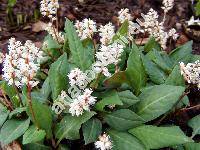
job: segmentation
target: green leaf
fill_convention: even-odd
[[[7,108],[2,105],[1,104],[0,102],[0,129],[1,127],[6,120],[10,112],[6,109]]]
[[[193,130],[192,137],[193,137],[198,134],[200,134],[200,115],[198,115],[194,117],[190,120],[189,119],[188,126],[190,126]]]
[[[127,74],[123,71],[119,71],[121,72],[118,72],[114,74],[109,78],[104,81],[104,85],[107,87],[111,87],[109,88],[114,87],[120,87],[122,84],[127,82],[126,75]]]
[[[83,124],[83,127],[82,127],[85,144],[86,145],[88,144],[96,141],[98,137],[101,133],[102,129],[102,125],[100,120],[96,119],[91,119],[89,120]]]
[[[160,52],[161,48],[158,42],[156,41],[155,40],[152,36],[146,44],[145,44],[144,48],[145,52],[148,52],[153,50],[154,49],[159,50]]]
[[[186,150],[199,150],[200,148],[200,143],[188,143],[184,145],[185,149]]]
[[[123,106],[121,107],[128,107],[133,105],[140,101],[138,97],[136,97],[133,93],[128,90],[120,92],[118,92],[119,97],[122,102],[123,102]]]
[[[123,105],[123,104],[118,95],[116,91],[111,91],[110,93],[105,96],[104,96],[102,100],[98,101],[95,106],[96,109],[100,111],[104,111],[104,107],[110,105]]]
[[[69,65],[67,61],[68,57],[67,59],[67,55],[65,52],[63,55],[59,57],[57,61],[52,64],[50,68],[49,72],[50,88],[51,86],[53,100],[55,100],[62,90],[66,90],[67,89],[67,85],[68,81],[67,75],[69,71]]]
[[[134,46],[134,47],[131,52],[128,59],[127,66],[126,74],[127,76],[127,81],[128,79],[130,83],[129,83],[132,87],[133,88],[134,88],[136,95],[138,95],[140,91],[141,88],[145,86],[146,82],[146,77],[145,70],[143,66],[142,60],[141,59],[141,55],[137,46]]]
[[[27,150],[53,150],[51,148],[40,143],[32,143],[24,145],[24,148],[22,149]]]
[[[0,141],[5,145],[9,144],[10,143],[18,138],[22,135],[23,135],[26,130],[28,129],[30,121],[30,119],[24,120],[25,121],[13,120],[15,119],[6,121],[1,129],[0,134]]]
[[[180,86],[185,86],[185,82],[183,76],[181,74],[179,65],[176,65],[169,76],[168,77],[165,82],[165,84],[169,85]]]
[[[69,44],[70,52],[71,50],[72,62],[78,67],[82,70],[84,71],[86,70],[92,65],[93,57],[90,57],[90,53],[92,53],[87,49],[83,47],[82,43],[79,38],[74,27],[72,22],[68,19],[66,19],[65,28],[66,36],[68,40]]]
[[[43,98],[48,99],[49,95],[50,97],[51,92],[50,79],[51,78],[47,77],[43,84],[41,90],[41,94],[45,97]]]
[[[160,69],[155,63],[150,60],[149,59],[149,58],[145,56],[144,58],[143,56],[143,60],[142,58],[145,68],[145,69],[151,80],[152,81],[157,84],[161,84],[165,82],[166,78],[166,75],[163,70]]]
[[[137,114],[143,118],[147,122],[152,120],[158,117],[171,109],[174,104],[178,101],[180,97],[183,93],[185,89],[184,87],[167,85],[157,85],[146,89],[140,94],[139,99],[141,99],[137,107]]]
[[[59,43],[53,39],[51,35],[47,35],[44,40],[47,44],[46,43],[47,47],[44,47],[44,51],[49,55],[54,58],[54,59],[59,57],[61,54],[59,50],[57,50],[61,48],[61,45],[57,44]]]
[[[112,41],[114,42],[118,40],[119,40],[125,44],[127,44],[126,41],[123,40],[122,37],[126,37],[126,36],[128,32],[129,23],[128,20],[124,21],[123,23],[117,32],[113,37]]]
[[[142,143],[136,138],[130,134],[126,132],[121,132],[113,130],[111,130],[107,133],[110,135],[111,139],[113,142],[113,146],[112,150],[146,150],[146,149]]]
[[[199,16],[200,14],[200,2],[199,0],[196,4],[195,8],[196,14],[196,16]]]
[[[176,145],[182,144],[190,142],[192,142],[194,141],[185,135],[184,134],[179,127],[175,126],[167,127],[158,127],[149,125],[145,125],[143,126],[142,126],[129,130],[129,133],[133,134],[135,136],[140,140],[141,140],[146,147],[150,149],[157,149],[171,146]]]
[[[17,108],[15,110],[11,111],[9,115],[9,119],[11,119],[13,116],[18,115],[21,113],[26,111],[26,107],[21,107]]]
[[[144,120],[142,118],[132,111],[128,109],[121,109],[116,111],[115,111],[105,116],[104,120],[113,128],[116,130],[120,131],[124,131],[129,129],[135,127],[144,123]]]
[[[60,143],[63,138],[69,139],[71,140],[75,140],[80,138],[79,131],[81,127],[81,125],[91,118],[92,116],[96,114],[97,113],[90,111],[92,112],[86,112],[82,114],[83,115],[77,117],[75,116],[71,116],[71,114],[67,114],[61,121],[61,122],[56,125],[55,130],[55,135],[58,140],[57,142],[57,146]]]
[[[32,106],[35,116],[35,118],[36,122],[35,123],[32,115],[30,112],[30,108],[31,107],[27,106],[27,113],[30,117],[32,121],[33,121],[35,125],[39,127],[39,129],[44,129],[46,131],[47,137],[47,138],[51,138],[52,134],[52,128],[51,130],[52,124],[52,117],[51,110],[47,105],[43,104],[38,101],[34,100],[33,102],[32,100]]]
[[[70,150],[67,145],[65,145],[59,144],[59,146],[58,150]]]
[[[170,56],[170,57],[174,62],[174,66],[178,64],[180,62],[189,63],[187,62],[191,59],[192,47],[193,42],[191,41],[190,41],[185,44],[177,48],[171,52],[169,56]]]
[[[46,134],[44,130],[40,130],[36,128],[37,127],[33,125],[31,126],[30,126],[28,130],[24,133],[23,138],[23,142],[22,142],[23,144],[34,143],[40,141],[44,139]]]

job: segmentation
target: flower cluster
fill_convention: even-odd
[[[94,105],[96,101],[96,97],[94,97],[91,95],[93,91],[89,89],[85,89],[83,93],[83,95],[80,95],[75,99],[73,101],[70,105],[70,107],[69,112],[73,115],[71,116],[76,116],[74,115],[78,116],[83,114],[84,110],[86,111],[90,111],[90,106]]]
[[[182,62],[181,61],[180,66],[181,74],[182,74],[184,78],[188,83],[197,84],[198,88],[200,88],[200,62],[199,60],[194,63],[189,63],[186,65]]]
[[[100,150],[111,150],[113,146],[112,147],[112,142],[110,138],[110,136],[105,133],[103,135],[99,136],[99,140],[95,142],[95,147]]]
[[[52,23],[48,23],[48,24],[45,29],[49,34],[50,35],[51,35],[53,39],[59,43],[64,43],[64,36],[60,31],[59,33],[55,27],[53,27]]]
[[[48,16],[51,20],[52,18],[52,21],[57,19],[56,14],[57,14],[57,10],[59,7],[59,5],[58,0],[43,0],[39,3],[41,4],[40,7],[41,14],[44,16]]]
[[[174,0],[163,0],[163,7],[161,7],[164,11],[166,13],[173,8],[174,4]]]
[[[177,34],[175,29],[172,29],[168,32],[166,32],[163,24],[165,23],[163,22],[159,22],[158,19],[158,14],[155,10],[151,9],[150,9],[148,13],[144,16],[145,21],[143,25],[144,25],[145,31],[146,31],[158,41],[161,45],[164,50],[166,48],[166,44],[169,37],[172,37],[175,41],[178,37],[178,34]]]
[[[80,68],[76,68],[72,70],[71,71],[68,75],[68,77],[70,81],[69,82],[71,86],[74,86],[75,85],[82,89],[84,89],[81,87],[86,86],[88,85],[84,85],[88,82],[86,81],[87,77],[86,74],[79,69]]]
[[[75,23],[76,30],[78,34],[78,35],[81,39],[82,40],[89,38],[92,38],[94,33],[97,32],[96,22],[92,21],[94,20],[88,19],[87,18],[81,21],[82,22],[78,21]]]
[[[108,45],[111,41],[113,37],[115,34],[115,29],[113,25],[111,24],[113,23],[109,23],[104,26],[101,25],[98,31],[99,31],[99,35],[101,38],[100,37],[100,42],[104,45]]]
[[[118,19],[121,24],[125,21],[128,20],[129,25],[128,28],[128,33],[127,34],[129,39],[132,40],[133,40],[133,39],[132,35],[136,32],[135,31],[136,28],[134,23],[133,20],[132,22],[133,18],[129,12],[130,12],[128,8],[124,8],[126,9],[121,9],[118,13]]]
[[[98,73],[102,73],[106,76],[109,77],[111,75],[108,70],[107,67],[108,65],[113,64],[117,65],[120,60],[120,57],[123,51],[123,45],[122,45],[115,43],[111,44],[113,45],[106,46],[102,45],[100,49],[96,54],[97,61],[96,62],[94,65],[94,70]]]
[[[20,41],[16,41],[15,38],[11,38],[9,41],[9,47],[8,45],[9,53],[5,55],[5,59],[3,61],[3,69],[2,69],[4,73],[2,76],[8,83],[10,85],[14,84],[18,87],[20,87],[24,85],[24,84],[28,85],[32,87],[36,86],[39,82],[34,80],[34,78],[36,74],[40,67],[40,62],[42,58],[43,60],[43,52],[38,49],[31,41],[26,41],[26,42],[23,46],[22,43]]]

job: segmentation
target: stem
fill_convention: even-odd
[[[20,101],[20,104],[23,106],[22,100],[20,95],[19,92],[19,91],[15,84],[13,82],[13,86],[15,90]]]
[[[30,112],[32,116],[33,120],[33,121],[36,125],[37,128],[39,128],[39,127],[36,120],[34,111],[33,110],[31,96],[31,87],[29,83],[28,84],[28,103],[30,108]]]
[[[175,109],[176,109],[176,108],[179,103],[180,101],[181,103],[181,100],[190,92],[184,92],[180,97],[179,99],[167,113],[159,120],[154,124],[158,126],[159,125],[160,125],[163,120]]]
[[[92,40],[94,49],[94,60],[96,60],[96,59],[95,55],[97,51],[96,47],[96,43],[95,40]]]

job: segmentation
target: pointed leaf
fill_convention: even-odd
[[[142,126],[129,130],[129,133],[133,134],[135,136],[140,140],[141,140],[146,147],[150,149],[156,149],[177,145],[194,141],[188,137],[182,132],[180,128],[176,126],[166,127],[159,127],[148,125],[144,125],[146,126]]]
[[[126,132],[121,132],[113,130],[111,130],[107,133],[110,135],[111,139],[113,142],[113,146],[112,150],[146,150],[146,149],[142,143],[136,138],[130,134]]]
[[[124,131],[131,128],[135,127],[144,123],[144,120],[142,118],[132,111],[128,109],[121,109],[116,111],[115,111],[105,116],[105,120],[110,126],[116,130],[120,131]]]
[[[71,114],[67,114],[61,121],[61,122],[56,125],[55,131],[55,135],[58,140],[57,142],[57,146],[60,143],[63,138],[69,139],[72,140],[78,139],[80,138],[79,131],[81,127],[81,125],[91,118],[91,117],[97,113],[93,112],[86,112],[84,113],[83,114],[83,115],[77,117],[75,116],[71,116]]]
[[[163,114],[171,109],[174,104],[178,101],[180,97],[183,93],[185,89],[184,87],[167,85],[157,85],[155,86],[150,87],[152,88],[148,88],[141,93],[139,97],[141,100],[137,106],[137,114],[143,118],[147,122],[156,118]]]
[[[198,134],[200,135],[200,115],[198,115],[194,117],[190,120],[189,119],[188,126],[190,126],[193,130],[192,137],[193,137]]]
[[[100,134],[101,134],[102,130],[102,125],[100,120],[96,119],[91,119],[89,120],[83,124],[83,133],[85,144],[86,145],[90,143],[95,142]]]
[[[22,142],[23,144],[34,143],[40,141],[44,139],[46,134],[44,130],[40,130],[38,129],[33,125],[31,126],[30,126],[28,130],[27,130],[23,136],[23,142]]]
[[[13,120],[15,119],[6,121],[1,129],[0,134],[0,141],[5,145],[9,144],[10,143],[18,138],[25,133],[25,132],[28,128],[29,127],[30,119],[24,120],[25,121]]]

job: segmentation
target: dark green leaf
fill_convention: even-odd
[[[11,119],[13,116],[18,115],[21,113],[26,111],[26,107],[21,107],[17,108],[15,110],[11,111],[9,115],[9,119]]]
[[[46,134],[44,130],[40,130],[36,128],[37,127],[33,125],[31,126],[30,126],[28,130],[24,133],[23,138],[23,142],[22,142],[23,144],[34,143],[40,141],[44,139]]]
[[[185,86],[185,82],[183,76],[181,74],[179,65],[176,65],[167,79],[166,78],[165,84],[170,85],[181,86]]]
[[[51,86],[53,100],[55,100],[62,90],[66,90],[67,89],[67,85],[68,81],[67,75],[69,71],[69,65],[67,59],[67,54],[65,53],[61,56],[60,56],[58,60],[51,65],[49,72],[50,88]]]
[[[65,138],[68,139],[73,140],[78,139],[80,138],[79,131],[81,127],[81,125],[91,118],[92,116],[96,114],[97,113],[90,111],[92,112],[86,112],[82,114],[83,115],[77,117],[75,116],[71,116],[71,114],[67,114],[61,121],[61,122],[56,125],[55,131],[55,135],[58,140],[57,142],[57,146],[61,141],[61,140]]]
[[[24,146],[24,150],[53,150],[51,148],[40,143],[31,143],[29,144],[28,144]]]
[[[51,138],[52,134],[52,128],[51,130],[52,124],[52,117],[51,110],[47,105],[43,104],[38,101],[34,100],[33,102],[32,100],[32,106],[35,116],[35,121],[36,121],[35,123],[32,115],[30,112],[30,108],[28,105],[27,109],[27,113],[30,117],[32,121],[33,121],[35,125],[39,127],[40,129],[44,129],[46,131],[47,137],[47,138]]]
[[[0,141],[4,144],[6,145],[10,143],[18,138],[25,133],[25,132],[28,128],[29,127],[30,119],[22,121],[16,120],[10,120],[6,121],[1,129],[0,134]]]
[[[89,120],[83,124],[83,133],[85,144],[86,145],[90,143],[95,142],[100,134],[101,134],[102,130],[102,125],[100,120],[96,119],[91,119]]]
[[[50,81],[49,77],[47,77],[42,86],[41,91],[42,96],[43,95],[45,99],[48,99],[49,95],[50,97],[51,92]]]
[[[151,80],[152,81],[157,84],[161,84],[165,82],[166,78],[166,76],[165,72],[158,67],[155,63],[148,59],[148,57],[143,57],[143,61],[145,68],[145,69]]]
[[[183,150],[200,150],[200,143],[188,143],[184,145],[185,149]]]
[[[110,91],[108,95],[104,96],[104,98],[96,103],[95,108],[100,111],[104,111],[104,107],[110,105],[123,105],[123,104],[118,95],[116,91]]]
[[[159,50],[160,52],[161,48],[158,42],[156,41],[155,40],[152,36],[146,44],[145,44],[144,48],[145,52],[148,52],[154,49]]]
[[[123,71],[119,71],[121,72],[118,72],[114,74],[109,78],[104,81],[104,85],[107,87],[118,87],[122,85],[122,84],[127,82],[126,79],[127,81],[126,77],[126,73]]]
[[[144,120],[142,118],[132,111],[128,109],[121,109],[116,111],[115,111],[105,116],[105,120],[110,126],[116,130],[120,131],[124,131],[131,128],[135,127],[144,123]]]
[[[187,62],[191,59],[192,47],[193,42],[191,41],[190,41],[185,44],[177,48],[170,53],[170,57],[174,62],[174,66],[178,64],[180,62],[189,63]]]
[[[140,91],[141,88],[145,86],[146,82],[146,77],[145,70],[143,66],[142,60],[141,59],[141,55],[137,46],[134,46],[129,56],[127,64],[127,71],[126,69],[127,80],[128,80],[130,85],[134,88],[136,95],[138,95]]]
[[[120,92],[118,92],[119,97],[122,102],[123,102],[123,106],[121,107],[127,107],[131,106],[140,101],[138,97],[136,97],[133,93],[128,90]]]
[[[108,132],[111,137],[111,139],[113,142],[113,146],[112,150],[146,150],[146,149],[142,143],[136,138],[130,134],[126,132],[121,132],[113,130],[111,130]]]
[[[71,50],[72,62],[78,67],[82,70],[86,70],[92,65],[93,57],[90,57],[90,53],[92,53],[87,49],[83,47],[82,43],[79,38],[74,27],[72,22],[70,20],[66,19],[65,28],[66,36],[68,40],[69,44],[70,52]]]
[[[157,85],[146,89],[147,90],[143,90],[143,91],[139,97],[141,100],[138,105],[137,108],[138,109],[137,114],[143,118],[147,122],[156,118],[163,114],[171,109],[174,104],[178,101],[180,97],[183,93],[185,89],[185,88],[180,86],[162,85]]]
[[[129,133],[133,134],[135,136],[140,140],[141,140],[146,147],[150,149],[156,149],[177,145],[194,141],[188,137],[182,132],[180,128],[176,126],[166,127],[159,127],[148,125],[144,125],[146,126],[142,126],[129,130]]]
[[[9,111],[6,109],[7,108],[2,105],[1,104],[0,102],[0,129],[1,127],[6,120],[9,114]]]
[[[193,137],[198,134],[200,134],[200,115],[198,115],[194,117],[190,120],[189,119],[188,126],[190,126],[193,130],[192,137]]]

